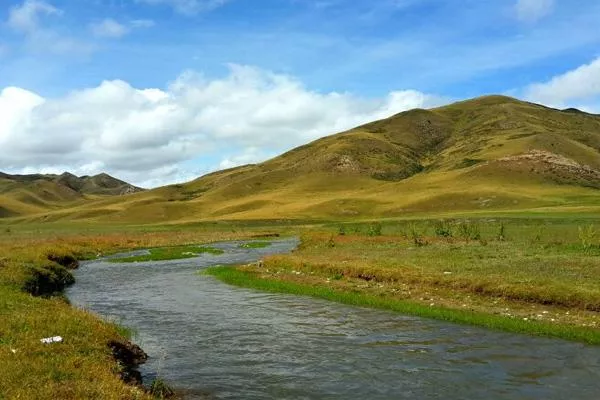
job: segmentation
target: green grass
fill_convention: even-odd
[[[454,323],[475,325],[487,328],[509,332],[543,336],[583,342],[600,346],[600,330],[589,328],[558,325],[540,321],[528,321],[483,313],[459,310],[436,306],[427,306],[413,302],[388,298],[366,294],[332,289],[327,287],[261,278],[252,272],[242,271],[233,267],[220,266],[207,269],[203,272],[216,278],[223,282],[242,287],[277,293],[285,293],[315,297],[354,306],[362,306],[394,311],[406,314],[435,319]]]
[[[182,259],[193,258],[203,254],[221,255],[225,251],[213,247],[201,246],[192,245],[194,246],[183,246],[165,247],[149,249],[149,254],[147,254],[122,258],[116,258],[108,260],[114,263],[128,263],[154,261],[161,261]]]
[[[245,243],[240,245],[241,248],[252,249],[256,249],[265,248],[271,246],[272,242],[262,241],[256,241],[258,242],[253,242]]]

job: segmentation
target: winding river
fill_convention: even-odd
[[[218,399],[570,399],[600,399],[600,348],[570,342],[488,331],[480,328],[456,325],[376,310],[352,307],[310,298],[278,294],[269,294],[229,286],[196,272],[210,265],[254,262],[267,254],[289,252],[298,245],[296,239],[283,239],[264,249],[242,249],[239,242],[220,243],[214,246],[226,250],[223,255],[206,255],[186,260],[117,264],[101,260],[84,263],[76,273],[77,283],[66,292],[73,303],[130,327],[136,332],[135,339],[150,356],[149,362],[140,369],[146,382],[158,374],[175,387],[184,389],[187,398]]]

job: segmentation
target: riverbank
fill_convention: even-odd
[[[77,267],[77,260],[94,258],[99,255],[139,248],[204,243],[215,241],[248,238],[252,235],[247,232],[184,230],[147,232],[122,230],[115,233],[66,232],[61,234],[5,231],[0,235],[0,351],[0,398],[51,399],[72,399],[91,398],[114,399],[151,399],[142,388],[123,382],[122,375],[131,377],[130,367],[144,358],[139,354],[132,359],[127,353],[129,348],[136,350],[128,344],[129,332],[115,324],[102,320],[98,316],[71,306],[62,294],[63,289],[74,282],[70,269]],[[39,339],[60,336],[63,342],[44,344]]]
[[[570,221],[547,222],[522,220],[477,222],[451,221],[417,221],[384,225],[378,223],[341,225],[328,231],[312,232],[304,235],[299,250],[290,255],[267,257],[262,263],[234,268],[227,267],[210,269],[208,273],[227,283],[262,290],[314,296],[353,305],[374,307],[453,322],[477,325],[493,329],[600,344],[600,247],[593,227]]]

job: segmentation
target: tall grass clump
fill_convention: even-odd
[[[507,240],[506,233],[505,223],[503,222],[502,221],[498,230],[498,233],[496,237],[497,240],[502,242]]]
[[[424,233],[419,227],[417,224],[413,223],[411,224],[410,224],[408,229],[410,238],[417,247],[423,247],[428,245],[429,244],[426,239]]]
[[[589,225],[585,227],[579,226],[578,229],[578,235],[580,242],[581,246],[585,252],[590,252],[594,248],[596,244],[596,240],[597,232],[593,225]]]
[[[444,238],[451,238],[453,235],[452,226],[450,222],[446,220],[438,220],[440,221],[435,221],[434,226],[434,232],[437,237]]]
[[[466,221],[462,221],[458,226],[458,233],[460,237],[468,243],[471,241],[476,241],[481,239],[481,233],[479,224],[474,222]]]

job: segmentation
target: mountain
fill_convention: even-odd
[[[114,196],[135,193],[144,190],[105,174],[78,177],[67,172],[60,175],[44,174],[20,175],[12,175],[0,172],[0,217],[6,217],[44,212],[55,209],[59,209],[106,196]]]
[[[558,110],[503,96],[486,96],[428,110],[414,109],[303,145],[266,162],[213,173],[183,185],[173,185],[131,195],[124,201],[104,199],[55,213],[51,218],[103,219],[110,215],[110,220],[129,222],[151,221],[160,222],[212,219],[334,218],[395,217],[417,213],[578,207],[583,210],[600,206],[600,116],[573,109]]]

